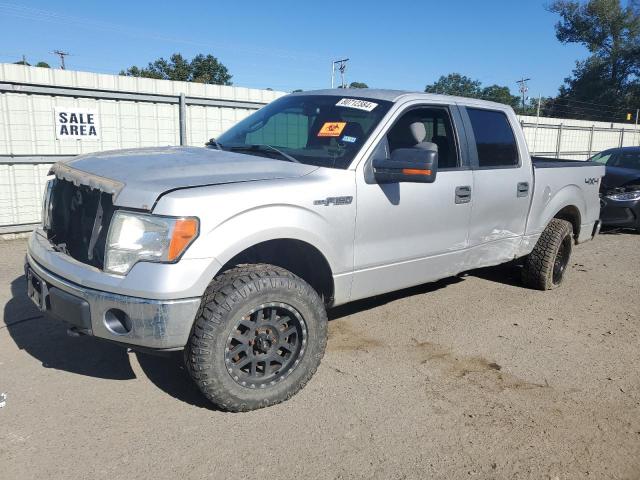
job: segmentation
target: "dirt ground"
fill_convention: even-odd
[[[64,325],[41,316],[26,298],[22,271],[25,240],[0,241],[0,392],[7,393],[6,404],[0,411],[0,475],[3,479],[270,478],[427,478],[640,479],[640,254],[640,234],[609,233],[575,248],[570,275],[560,289],[546,293],[522,288],[512,266],[491,268],[345,306],[331,312],[329,348],[318,372],[305,389],[285,404],[249,413],[233,414],[212,411],[186,376],[178,357],[166,358],[133,353],[96,339],[67,337]]]

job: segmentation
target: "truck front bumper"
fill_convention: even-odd
[[[87,288],[69,281],[49,271],[37,263],[28,253],[25,264],[28,294],[39,309],[57,319],[67,322],[78,332],[128,345],[161,350],[180,349],[186,345],[194,319],[200,304],[200,298],[190,298],[171,300],[148,299],[123,295]]]

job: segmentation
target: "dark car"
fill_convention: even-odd
[[[601,219],[604,226],[632,228],[640,232],[640,147],[623,147],[603,151],[593,156],[590,160],[606,166],[606,173],[601,184]]]

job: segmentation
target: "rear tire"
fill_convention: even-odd
[[[327,340],[327,317],[323,302],[317,293],[303,280],[285,269],[267,264],[242,265],[225,272],[214,279],[205,292],[185,352],[185,362],[189,373],[204,395],[220,409],[233,412],[248,411],[276,404],[288,399],[302,389],[315,372],[324,354]]]
[[[542,290],[549,290],[559,287],[566,276],[573,245],[573,228],[571,222],[554,218],[547,226],[538,240],[533,250],[525,259],[522,274],[522,281],[531,288]]]

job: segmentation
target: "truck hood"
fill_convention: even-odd
[[[266,180],[297,178],[313,172],[317,167],[262,157],[204,148],[188,147],[163,147],[108,151],[83,155],[54,165],[50,172],[58,177],[95,188],[113,194],[113,205],[150,210],[158,198],[164,193],[178,189],[209,185]]]

